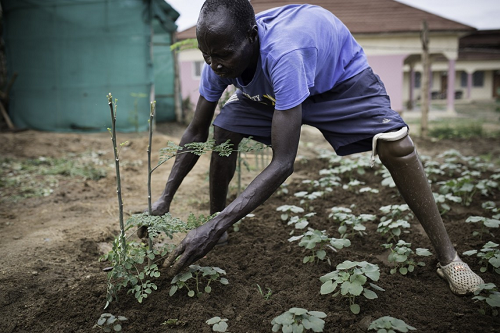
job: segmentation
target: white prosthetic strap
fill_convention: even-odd
[[[370,166],[373,167],[375,163],[375,158],[377,155],[377,151],[376,149],[378,140],[391,141],[396,141],[401,139],[408,135],[408,127],[404,127],[399,130],[394,132],[381,133],[377,134],[373,137],[372,144],[372,152]]]

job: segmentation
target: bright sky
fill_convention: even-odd
[[[481,30],[490,29],[500,29],[500,0],[396,0],[400,2],[441,16],[450,19],[469,25]],[[180,13],[180,17],[176,22],[178,26],[178,31],[182,31],[195,25],[199,12],[204,0],[165,0]]]

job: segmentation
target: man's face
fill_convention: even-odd
[[[197,31],[198,46],[203,55],[205,61],[218,76],[225,78],[233,78],[240,77],[255,58],[254,49],[254,44],[256,41],[256,37],[248,34],[238,33],[233,24],[226,19],[217,21],[212,18],[208,24],[206,20],[199,22],[199,27]]]

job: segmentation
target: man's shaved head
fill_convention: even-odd
[[[212,24],[215,20],[220,22],[222,19],[231,25],[233,29],[234,27],[238,34],[245,35],[252,27],[256,25],[255,14],[253,8],[248,0],[206,0],[201,9],[198,21],[197,30],[207,28],[206,24]],[[232,22],[227,22],[228,18]],[[219,16],[224,13],[223,17]]]

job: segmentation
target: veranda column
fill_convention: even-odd
[[[450,59],[448,65],[447,86],[447,113],[452,114],[456,114],[454,105],[455,99],[455,59]]]
[[[469,72],[468,70],[467,75],[467,99],[470,100],[471,100],[471,94],[473,78],[473,72],[471,71]]]
[[[414,98],[414,91],[415,79],[415,75],[414,66],[412,65],[410,65],[409,78],[409,99],[407,107],[408,110],[413,110]]]

